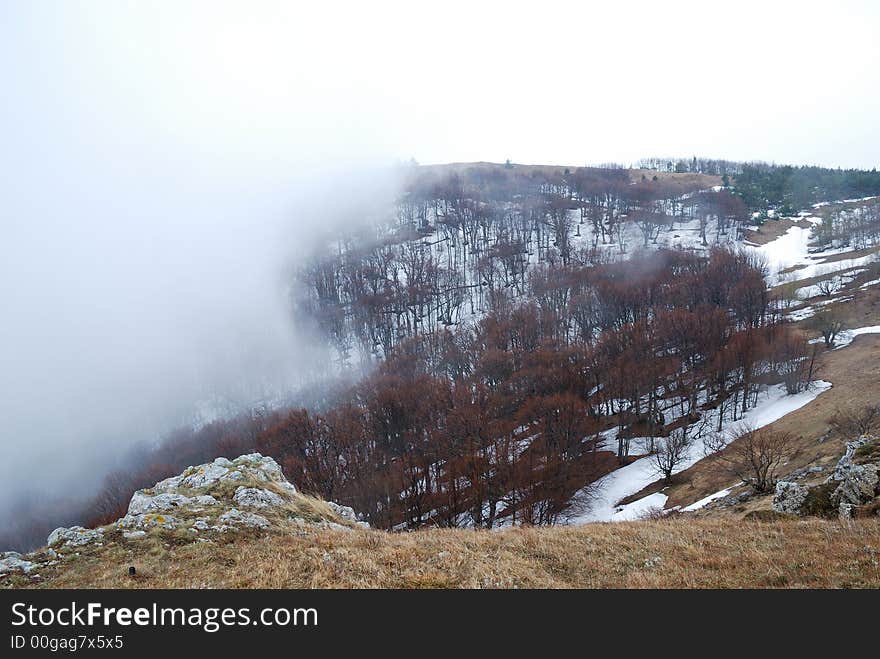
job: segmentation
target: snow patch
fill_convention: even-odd
[[[611,521],[617,522],[622,521],[632,521],[644,518],[647,515],[654,511],[662,511],[666,504],[668,496],[660,492],[658,492],[639,499],[623,506],[619,506],[616,511],[611,517]]]
[[[717,499],[722,498],[730,494],[734,486],[714,493],[687,506],[681,509],[682,512],[692,512],[700,509],[704,507],[709,503]]]

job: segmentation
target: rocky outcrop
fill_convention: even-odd
[[[29,573],[38,566],[38,564],[24,559],[20,553],[12,551],[0,553],[0,574],[5,574],[11,572],[18,572]]]
[[[807,487],[791,481],[781,481],[777,484],[773,502],[773,511],[801,515],[838,516],[845,519],[855,516],[863,509],[872,511],[880,492],[880,440],[875,436],[864,435],[846,444],[845,451],[829,477],[821,484]]]
[[[860,463],[854,459],[860,449],[873,446],[878,440],[870,436],[862,436],[857,440],[847,443],[845,453],[839,461],[833,473],[826,482],[835,482],[839,483],[832,495],[832,499],[840,505],[845,504],[856,506],[869,502],[877,495],[880,482],[880,463],[872,462]]]
[[[772,506],[774,512],[786,514],[799,514],[807,498],[809,492],[808,488],[795,482],[785,481],[779,481],[776,485]]]
[[[15,573],[31,575],[40,568],[48,567],[84,551],[110,544],[148,542],[152,537],[164,543],[209,542],[237,534],[290,533],[299,535],[324,530],[348,531],[369,526],[359,520],[352,508],[331,502],[322,502],[303,495],[285,478],[279,465],[272,458],[252,453],[234,459],[218,458],[212,462],[187,468],[182,474],[161,481],[154,486],[135,492],[129,503],[126,515],[115,522],[96,529],[89,529],[79,526],[57,528],[47,537],[48,548],[25,556],[14,552],[0,553],[0,577]]]
[[[833,472],[826,481],[841,481],[845,479],[847,473],[854,465],[853,459],[858,449],[878,441],[872,436],[864,435],[855,440],[846,443],[844,455],[839,460]]]
[[[166,479],[156,484],[151,490],[156,493],[178,492],[182,490],[196,490],[210,488],[222,483],[240,483],[248,480],[275,484],[290,493],[296,493],[296,488],[286,480],[280,467],[272,458],[265,457],[258,453],[254,453],[241,456],[233,461],[220,457],[209,463],[188,468],[180,475]]]
[[[280,467],[274,459],[253,453],[231,460],[221,457],[212,462],[187,468],[179,475],[161,481],[151,488],[136,491],[130,502],[127,515],[115,523],[116,528],[125,530],[124,538],[131,540],[144,537],[153,529],[172,531],[179,530],[195,535],[211,532],[227,533],[244,529],[267,529],[272,525],[266,517],[239,509],[280,509],[294,504],[299,496],[295,487],[286,480]]]
[[[878,483],[880,483],[880,465],[873,464],[855,465],[845,473],[833,495],[838,502],[858,505],[870,501],[877,495]]]

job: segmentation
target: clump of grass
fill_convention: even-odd
[[[744,516],[744,519],[748,521],[763,522],[776,522],[795,519],[794,515],[783,513],[768,509],[761,509],[751,511]]]
[[[324,501],[316,497],[300,493],[296,493],[287,507],[294,516],[306,520],[307,522],[318,523],[322,521],[329,521],[348,526],[348,522],[344,520]]]
[[[876,462],[880,461],[880,440],[875,440],[860,447],[853,453],[853,461],[858,464],[862,464]]]
[[[879,497],[868,503],[858,507],[854,511],[854,517],[867,518],[880,516],[880,497]]]

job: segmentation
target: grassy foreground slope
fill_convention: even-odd
[[[95,547],[60,564],[54,573],[45,572],[38,581],[21,575],[6,581],[5,586],[67,588],[100,587],[194,588],[213,587],[250,588],[644,588],[823,588],[880,587],[880,518],[844,522],[810,519],[763,522],[681,516],[662,520],[569,527],[507,529],[502,531],[432,530],[404,533],[363,530],[349,532],[325,531],[301,535],[240,536],[226,544],[194,543],[178,546],[167,544]],[[129,564],[137,567],[136,578],[127,575]]]

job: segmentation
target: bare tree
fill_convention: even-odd
[[[779,468],[790,456],[793,450],[794,437],[791,433],[772,430],[768,428],[757,429],[747,424],[741,424],[729,445],[720,433],[706,438],[704,442],[708,453],[712,453],[717,465],[727,474],[737,477],[758,492],[768,492],[775,486]]]
[[[846,437],[857,436],[873,432],[880,426],[880,405],[874,404],[861,407],[851,407],[843,409],[838,409],[828,422],[833,430]]]
[[[827,279],[823,279],[816,284],[817,289],[822,296],[829,297],[835,293],[840,289],[841,283],[838,277],[834,277]]]
[[[843,315],[840,309],[835,306],[826,306],[819,309],[809,320],[808,326],[819,332],[822,336],[826,347],[833,347],[837,336],[843,328]]]
[[[690,449],[694,442],[694,438],[688,426],[683,426],[670,432],[668,436],[658,438],[655,445],[655,452],[650,456],[657,474],[662,475],[666,484],[671,482],[674,471],[687,459]]]

